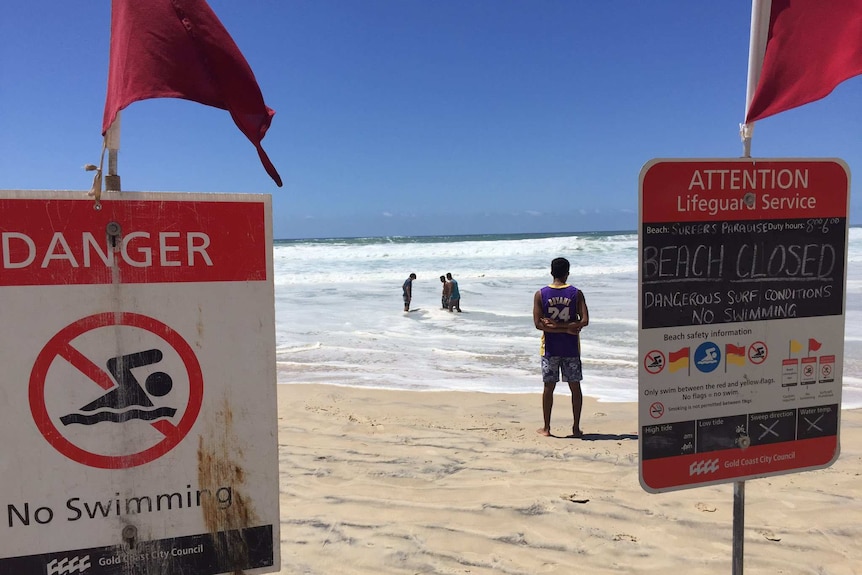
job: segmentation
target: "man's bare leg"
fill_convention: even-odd
[[[550,423],[554,397],[553,396],[556,384],[557,383],[545,383],[544,385],[542,402],[543,410],[544,427],[537,430],[537,433],[546,436],[551,436],[550,429]]]
[[[572,409],[574,422],[572,432],[572,437],[578,438],[583,437],[583,432],[580,428],[580,422],[583,400],[582,393],[579,380],[574,382],[569,382],[569,386],[572,396]]]

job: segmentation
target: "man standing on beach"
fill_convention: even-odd
[[[454,307],[458,312],[461,313],[460,304],[460,294],[457,281],[453,278],[451,273],[447,273],[446,276],[449,286],[449,290],[448,311],[452,312]]]
[[[412,281],[416,279],[417,277],[415,273],[411,273],[405,281],[402,286],[403,291],[404,311],[408,313],[412,297]]]
[[[551,436],[550,425],[554,391],[560,376],[567,381],[572,395],[572,409],[574,421],[571,437],[581,438],[584,434],[579,426],[583,399],[580,385],[582,378],[582,371],[579,334],[582,328],[589,324],[589,316],[583,293],[576,287],[566,283],[571,265],[566,258],[555,258],[551,263],[551,272],[553,283],[537,291],[534,296],[533,310],[534,326],[543,332],[542,346],[543,408],[544,426],[536,431],[543,436]]]

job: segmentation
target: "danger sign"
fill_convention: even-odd
[[[268,195],[121,193],[103,194],[100,211],[83,193],[0,191],[0,299],[2,303],[0,359],[6,384],[0,390],[6,414],[0,421],[0,437],[6,438],[0,460],[16,464],[1,467],[5,488],[0,495],[0,573],[40,574],[76,569],[89,575],[111,575],[121,572],[193,572],[200,575],[279,572],[279,506],[271,201]]]

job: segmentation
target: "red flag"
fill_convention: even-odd
[[[821,347],[822,346],[821,342],[817,341],[816,339],[810,338],[809,337],[808,344],[809,353],[812,351],[818,351]]]
[[[107,95],[103,119],[103,134],[109,129],[118,112],[133,102],[153,98],[182,98],[229,111],[236,125],[256,147],[263,166],[279,187],[282,180],[261,145],[275,112],[266,106],[253,72],[237,46],[205,0],[112,0],[110,56]]]
[[[751,123],[769,116],[824,98],[841,82],[862,73],[862,0],[772,0],[766,47],[761,74],[747,114],[746,123]]]

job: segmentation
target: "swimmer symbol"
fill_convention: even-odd
[[[174,417],[176,409],[165,407],[155,407],[150,397],[160,397],[169,393],[173,386],[172,378],[166,373],[158,371],[152,373],[146,378],[143,388],[131,370],[158,363],[164,356],[158,348],[143,351],[112,358],[107,361],[107,367],[117,385],[106,394],[80,408],[80,413],[74,413],[63,416],[59,420],[65,425],[75,424],[90,425],[105,421],[118,423],[136,419],[150,421],[165,417]]]

